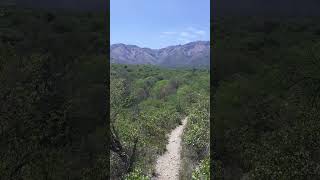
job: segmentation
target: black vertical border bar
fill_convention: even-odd
[[[106,46],[106,61],[107,70],[105,78],[106,76],[106,83],[105,81],[106,87],[106,101],[105,99],[106,105],[106,113],[104,119],[106,122],[106,139],[105,137],[106,142],[105,146],[107,157],[106,155],[107,161],[107,179],[110,179],[110,149],[109,151],[110,143],[110,102],[109,104],[110,100],[110,0],[106,0],[105,23],[105,30],[106,42],[105,40]]]
[[[214,10],[215,5],[214,4],[215,0],[210,0],[210,179],[213,179],[214,168],[213,164],[214,156],[214,149],[215,141],[214,143],[215,138],[213,136],[214,117],[213,113],[214,95],[214,89],[213,89],[215,84],[214,79],[214,69],[213,64],[214,66],[213,60],[214,62],[213,55],[214,37],[215,33],[214,32],[214,27],[213,25],[215,9]]]

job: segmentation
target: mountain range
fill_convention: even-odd
[[[210,41],[195,41],[183,45],[179,45],[171,46],[159,49],[142,48],[135,45],[117,44],[111,45],[110,49],[111,63],[122,64],[144,64],[157,65],[169,67],[208,67],[210,64]]]

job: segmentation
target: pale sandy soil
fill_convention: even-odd
[[[179,178],[179,170],[181,158],[180,159],[181,145],[181,137],[186,124],[188,119],[186,116],[186,118],[182,120],[182,125],[177,126],[169,135],[169,142],[166,147],[167,151],[163,155],[158,158],[156,165],[156,172],[157,176],[152,178],[154,180],[178,180]]]

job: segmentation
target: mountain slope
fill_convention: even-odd
[[[158,65],[170,67],[179,67],[190,66],[194,67],[203,66],[210,66],[210,45],[209,41],[195,41],[197,42],[192,42],[182,45],[170,46],[165,48],[159,49],[141,48],[135,45],[115,44],[111,45],[111,63],[124,64],[145,64]]]

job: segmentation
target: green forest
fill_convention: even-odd
[[[320,132],[319,106],[320,84],[320,43],[320,29],[319,18],[310,17],[300,18],[256,18],[252,17],[226,18],[215,18],[212,23],[214,30],[213,55],[212,83],[213,99],[212,106],[213,126],[211,132],[213,151],[211,164],[213,168],[213,179],[316,179],[320,177],[319,164],[320,156],[319,152],[320,146],[319,136]]]
[[[106,38],[104,34],[106,30],[105,23],[106,18],[104,14],[91,13],[61,12],[11,8],[1,8],[0,17],[0,138],[0,179],[9,180],[24,180],[45,179],[49,180],[64,179],[106,179],[108,175],[108,150],[106,132],[107,122],[106,105],[107,93],[106,87],[108,69],[106,57],[107,49]]]
[[[92,13],[10,8],[1,8],[0,29],[0,139],[0,179],[24,180],[43,179],[82,179],[87,180],[110,179],[130,179],[134,180],[149,179],[154,175],[154,166],[157,156],[164,153],[167,142],[166,134],[181,123],[181,119],[188,116],[189,120],[183,135],[183,153],[180,173],[187,179],[197,179],[201,176],[209,177],[209,69],[165,69],[160,67],[139,65],[135,66],[123,65],[112,65],[109,70],[106,57],[108,53],[106,37],[106,18],[104,14]],[[107,97],[110,84],[110,99]]]
[[[183,116],[189,116],[189,120],[182,139],[182,161],[180,171],[180,177],[183,179],[198,179],[202,176],[206,179],[210,177],[209,160],[210,151],[209,148],[209,118],[210,82],[209,70],[205,69],[168,69],[155,66],[143,65],[122,65],[112,64],[110,74],[110,98],[111,133],[112,137],[111,142],[111,179],[116,179],[122,177],[127,180],[144,179],[150,179],[155,173],[154,166],[157,156],[163,154],[166,150],[167,139],[166,136],[173,128],[180,124]]]
[[[17,180],[49,179],[93,180],[106,179],[145,180],[155,176],[155,165],[157,157],[165,153],[168,140],[166,135],[179,125],[184,117],[189,117],[187,124],[182,136],[180,179],[235,179],[318,179],[320,175],[320,118],[319,106],[320,92],[320,28],[319,19],[310,17],[302,18],[259,18],[251,17],[215,18],[213,22],[212,69],[201,69],[183,68],[171,69],[148,65],[127,65],[113,64],[108,68],[108,46],[105,14],[80,12],[46,11],[10,8],[0,8],[0,179]],[[210,145],[213,150],[210,155]]]

